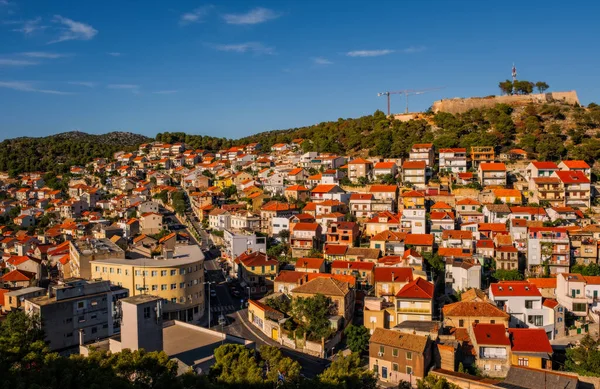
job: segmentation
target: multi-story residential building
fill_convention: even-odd
[[[121,258],[108,258],[94,261],[92,275],[93,279],[102,279],[110,281],[129,290],[130,295],[150,294],[158,296],[165,300],[164,312],[170,320],[193,321],[199,320],[204,315],[204,255],[198,245],[176,245],[173,250],[164,250],[162,256],[151,258],[125,259]]]
[[[421,161],[425,162],[428,168],[432,168],[435,163],[435,155],[434,146],[431,142],[426,144],[415,144],[413,145],[409,154],[409,161]]]
[[[392,385],[397,385],[402,381],[409,382],[411,386],[416,385],[416,380],[424,378],[426,376],[433,357],[431,349],[432,343],[428,336],[418,335],[380,328],[376,328],[369,341],[369,370],[374,371],[378,379]]]
[[[264,253],[255,251],[253,252],[247,252],[243,253],[235,260],[238,265],[238,279],[249,288],[251,294],[263,294],[268,291],[272,291],[275,278],[279,270],[279,263],[276,258],[271,257]]]
[[[494,324],[474,323],[468,330],[475,354],[476,365],[478,369],[488,376],[493,377],[505,377],[511,365],[511,343],[504,324]]]
[[[533,194],[531,201],[539,204],[543,202],[547,202],[552,206],[563,206],[565,202],[564,192],[564,188],[559,177],[550,176],[552,177],[538,177],[530,179],[530,190]]]
[[[591,203],[591,188],[590,179],[581,171],[576,170],[574,171],[557,171],[552,174],[559,178],[564,189],[564,206],[571,206],[576,207],[589,208]]]
[[[425,188],[427,183],[427,166],[425,161],[405,161],[402,166],[402,181],[405,185],[414,186],[418,188]]]
[[[374,164],[373,171],[373,176],[376,177],[382,177],[388,175],[395,177],[397,173],[397,166],[395,162],[378,162]]]
[[[393,303],[393,297],[407,284],[413,280],[413,272],[411,268],[387,267],[378,267],[375,268],[374,278],[375,286],[375,297],[384,297]]]
[[[67,282],[58,284],[50,287],[47,295],[25,299],[23,306],[25,311],[30,314],[39,315],[47,342],[51,349],[57,351],[77,347],[81,341],[88,342],[108,337],[120,332],[120,324],[117,306],[117,301],[128,296],[128,290],[119,286],[112,285],[110,281],[102,280],[89,281],[78,279],[72,279]]]
[[[509,323],[510,327],[527,328],[543,328],[551,323],[545,322],[544,311],[542,304],[542,296],[540,292],[534,284],[526,282],[507,282],[491,283],[489,291],[489,297],[498,307],[511,315]]]
[[[331,314],[343,316],[344,320],[343,329],[347,323],[351,323],[354,315],[355,297],[355,290],[347,283],[334,278],[317,277],[291,290],[292,299],[314,297],[315,295],[320,294],[330,298],[333,302],[334,310]]]
[[[545,177],[550,177],[554,172],[559,170],[559,167],[553,162],[539,162],[536,161],[529,163],[526,169],[525,174],[528,179],[530,179],[530,184],[532,178]],[[530,188],[531,191],[531,185]]]
[[[348,177],[351,181],[356,182],[361,178],[370,179],[373,174],[373,162],[369,161],[362,158],[356,158],[348,163]]]
[[[360,236],[360,232],[358,223],[352,222],[331,222],[327,228],[326,237],[326,244],[345,245],[352,247],[356,246],[359,240]]]
[[[570,242],[568,233],[568,229],[560,227],[530,227],[528,232],[527,243],[527,270],[533,273],[541,274],[544,266],[549,266],[551,274],[562,273],[568,272],[571,264],[571,257]]]
[[[72,277],[78,277],[88,279],[92,278],[92,262],[96,260],[111,258],[116,258],[125,259],[125,251],[118,246],[109,239],[82,239],[80,240],[71,240],[69,243],[69,260],[68,264],[69,268],[68,274]]]
[[[402,210],[400,221],[401,227],[401,231],[404,232],[414,234],[424,234],[427,232],[426,209],[415,209],[406,209]]]
[[[355,193],[350,194],[349,204],[350,212],[357,218],[368,218],[372,217],[374,213],[372,209],[372,204],[374,200],[374,196],[371,194]]]
[[[364,222],[365,228],[365,235],[371,237],[384,231],[401,231],[401,215],[392,214],[392,213],[384,211],[375,215],[370,219]]]
[[[372,185],[369,189],[369,193],[373,195],[373,200],[371,204],[373,211],[377,212],[386,211],[395,212],[397,206],[398,196],[398,187],[395,185]]]
[[[505,204],[511,204],[518,205],[522,204],[522,194],[520,190],[516,189],[493,189],[492,192],[494,195],[495,199],[500,201]],[[501,205],[499,204],[492,204],[495,205]]]
[[[495,248],[495,253],[496,269],[509,270],[519,270],[518,252],[517,248],[511,245],[503,245]]]
[[[230,261],[232,261],[246,251],[253,252],[257,251],[265,253],[267,249],[266,241],[266,237],[259,237],[254,233],[246,232],[244,231],[234,232],[230,230],[224,230],[223,242],[222,257],[226,258]],[[232,267],[235,273],[237,273],[236,265],[232,262]]]
[[[469,328],[476,324],[502,324],[508,329],[510,315],[489,302],[485,301],[461,301],[445,305],[442,309],[444,327],[457,328]]]
[[[299,272],[310,273],[325,273],[325,259],[321,258],[299,258],[294,265],[295,271]]]
[[[441,247],[454,248],[459,248],[471,251],[474,249],[474,244],[475,240],[471,231],[451,230],[444,230],[442,233],[442,238]]]
[[[295,214],[299,213],[297,206],[293,204],[284,203],[276,201],[270,201],[262,206],[260,213],[261,221],[261,231],[270,235],[272,235],[272,218],[277,217],[286,217],[288,218]]]
[[[307,256],[313,249],[317,250],[321,248],[322,240],[322,228],[320,224],[316,223],[309,223],[299,222],[301,223],[296,223],[291,227],[290,236],[290,244],[292,251],[292,256],[296,258]]]
[[[483,187],[492,186],[506,186],[507,173],[506,169],[506,165],[503,163],[489,163],[480,163],[478,167],[478,177],[479,181]]]
[[[408,283],[397,292],[395,296],[395,307],[397,315],[397,324],[409,320],[428,321],[432,320],[434,290],[433,284],[424,279],[419,277]]]
[[[430,213],[429,226],[430,233],[434,235],[435,241],[440,244],[442,240],[442,235],[444,231],[449,231],[454,230],[455,226],[455,220],[453,212],[435,211]],[[421,232],[415,232],[418,233],[425,233],[425,231]]]
[[[384,256],[392,255],[401,256],[404,254],[405,248],[405,243],[406,233],[402,232],[386,230],[375,235],[370,238],[370,248],[380,250]]]
[[[523,366],[535,369],[543,369],[552,370],[552,358],[553,350],[546,333],[543,329],[535,329],[509,328],[508,333],[511,345],[511,364],[514,366]]]
[[[564,161],[561,161],[558,166],[560,170],[567,171],[579,171],[583,173],[587,177],[591,180],[591,168],[585,161],[581,160],[568,160]]]
[[[257,214],[245,210],[241,210],[232,212],[230,218],[230,228],[236,230],[240,230],[259,231],[261,224],[261,217]]]
[[[598,245],[596,240],[594,237],[592,232],[584,231],[569,231],[569,236],[571,244],[573,259],[577,264],[587,265],[598,262]]]
[[[315,202],[320,202],[326,200],[336,200],[344,202],[349,197],[343,189],[337,185],[333,184],[322,184],[317,186],[311,190],[311,200]]]
[[[215,208],[208,213],[209,220],[209,226],[212,230],[219,231],[223,231],[231,228],[231,215],[228,211],[221,208]]]
[[[475,168],[481,163],[489,163],[495,161],[495,152],[493,146],[471,146],[471,159],[472,167]]]
[[[357,282],[366,289],[370,286],[374,284],[374,275],[375,263],[371,262],[345,261],[338,260],[331,263],[331,274],[351,275],[355,277]]]
[[[461,173],[467,171],[467,157],[465,148],[441,148],[439,151],[439,167],[440,171],[444,171],[454,173]]]
[[[9,291],[5,289],[0,289],[3,294],[3,299],[0,299],[0,304],[1,312],[4,314],[20,309],[23,305],[25,300],[44,295],[46,290],[43,288],[32,286]]]
[[[584,276],[580,274],[568,273],[562,273],[557,276],[556,296],[559,303],[575,316],[587,316],[590,310],[597,315],[600,313],[600,276]]]
[[[469,257],[445,257],[445,292],[448,294],[466,290],[471,288],[481,289],[482,268],[478,261]]]
[[[412,190],[404,192],[401,196],[402,198],[402,205],[404,209],[420,209],[425,208],[425,195],[421,192]]]

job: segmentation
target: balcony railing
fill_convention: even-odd
[[[400,313],[431,313],[431,310],[426,308],[397,308],[397,312]]]

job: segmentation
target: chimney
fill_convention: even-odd
[[[394,282],[395,276],[394,278],[395,275],[393,271],[391,273],[392,277],[391,281]]]

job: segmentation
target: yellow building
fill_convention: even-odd
[[[404,192],[401,196],[404,209],[421,209],[425,208],[425,197],[423,193],[415,191]]]
[[[215,178],[214,185],[221,189],[223,189],[233,185],[233,180],[231,175],[227,176],[219,177]]]
[[[111,258],[94,261],[92,265],[92,278],[108,280],[117,285],[128,289],[131,296],[146,294],[156,295],[164,299],[163,312],[167,320],[196,321],[203,317],[205,300],[204,291],[204,256],[199,246],[195,245],[177,245],[174,250],[165,250],[161,258],[143,258],[133,259]]]
[[[525,366],[530,368],[545,369],[552,369],[552,362],[551,357],[553,349],[543,328],[508,328],[511,345],[511,364],[515,366]]]
[[[455,303],[445,305],[442,310],[443,316],[443,322],[445,327],[462,328],[468,328],[476,323],[493,324],[503,324],[507,329],[510,315],[488,302],[472,301],[460,301]]]

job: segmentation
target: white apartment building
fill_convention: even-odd
[[[467,161],[466,148],[443,148],[439,150],[439,167],[440,171],[445,171],[453,173],[461,173],[467,171]]]

